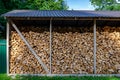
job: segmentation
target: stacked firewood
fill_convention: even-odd
[[[93,27],[61,27],[57,26],[52,28],[52,73],[55,74],[93,74]],[[120,73],[120,27],[112,27],[107,26],[103,27],[97,27],[97,33],[96,31],[97,37],[97,53],[96,57],[97,61],[97,73],[100,74],[116,74]],[[30,51],[18,34],[15,30],[11,30],[10,39],[10,54],[9,52],[10,58],[10,67],[9,65],[10,70],[9,72],[13,74],[15,73],[20,74],[46,74],[45,70],[43,69],[34,56]],[[21,31],[23,35],[35,51],[37,54],[42,60],[49,70],[50,68],[50,35],[49,28],[47,27],[38,27],[30,26],[28,27],[18,27],[20,31]]]
[[[112,27],[106,26],[104,27],[97,27],[97,73],[102,74],[120,74],[120,27]]]
[[[76,27],[55,27],[57,28],[53,28],[52,37],[52,73],[56,74],[61,73],[65,74],[78,73],[85,73],[83,74],[93,73],[93,31],[92,27],[88,29],[83,27],[82,28]],[[10,48],[10,73],[14,73],[23,74],[27,73],[32,74],[45,73],[45,72],[34,56],[31,53],[25,44],[21,39],[16,31],[11,31]],[[27,40],[36,52],[37,54],[47,66],[49,69],[49,63],[50,51],[49,42],[50,39],[49,34],[49,28],[41,27],[19,27],[19,28],[23,35]]]
[[[37,74],[44,73],[44,74],[46,73],[44,69],[41,66],[37,60],[34,56],[30,51],[23,41],[19,36],[17,32],[13,30],[11,31],[10,46],[10,73],[25,74]],[[19,27],[20,32],[21,31],[23,35],[35,51],[40,58],[41,58],[44,63],[48,68],[49,70],[49,51],[50,53],[49,48],[49,28],[41,27]]]
[[[52,70],[55,75],[55,73],[60,74],[68,74],[72,73],[73,74],[77,73],[77,74],[81,73],[82,74],[86,74],[93,73],[93,27],[87,28],[89,27],[55,27],[53,28],[52,43],[52,51],[53,49],[52,58]]]

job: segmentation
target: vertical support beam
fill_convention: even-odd
[[[94,20],[94,74],[96,74],[96,20]]]
[[[50,74],[52,74],[52,18],[50,21]]]
[[[6,55],[7,63],[6,61],[7,65],[7,74],[9,74],[9,31],[10,25],[8,20],[7,23],[7,29],[6,27],[7,31],[7,37],[6,35],[7,43],[7,57]]]
[[[24,37],[15,24],[11,21],[10,20],[12,27],[13,25],[13,27],[17,32],[21,38],[25,43],[29,49],[38,61],[46,72],[49,74],[50,73],[47,67],[42,61],[40,58],[32,48],[25,38]]]

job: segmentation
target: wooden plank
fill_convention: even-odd
[[[94,20],[94,74],[96,74],[96,20]]]
[[[50,20],[50,74],[52,74],[52,20]]]
[[[56,18],[52,18],[52,20],[95,20],[93,19],[99,20],[103,20],[114,21],[112,20],[119,21],[120,19],[120,18],[98,18],[100,17],[96,18],[89,18],[85,17],[87,18],[81,17],[74,17],[68,18],[60,17],[62,18],[57,17]],[[51,16],[50,18],[40,17],[42,18],[38,18],[32,17],[34,18],[28,17],[7,17],[7,19],[21,20],[51,20]]]
[[[20,74],[18,75],[24,76],[31,76],[29,75],[34,76],[116,76],[120,77],[120,74]],[[10,76],[15,75],[16,75],[18,74],[9,74]]]
[[[19,35],[25,43],[29,49],[38,61],[44,69],[48,74],[50,73],[47,67],[42,61],[40,58],[32,48],[30,45],[21,33],[17,27],[14,23],[15,22],[10,21],[12,25]]]
[[[7,63],[7,74],[9,74],[9,31],[10,25],[8,21],[7,24],[7,57],[6,55]]]
[[[51,20],[51,18],[43,18],[45,17],[37,18],[25,17],[16,17],[18,18],[14,17],[8,17],[8,19],[19,20]],[[69,18],[59,17],[55,17],[57,18],[52,18],[52,20],[93,20],[93,18],[81,18],[73,17]]]

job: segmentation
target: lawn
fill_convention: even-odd
[[[9,76],[8,76],[5,74],[0,74],[0,80],[120,80],[120,77],[106,76],[108,77],[100,76],[102,77],[94,76],[95,77],[91,76],[87,76],[77,77],[71,76],[65,77],[61,77],[57,76],[53,77],[41,76],[43,77],[39,76],[21,76],[17,75],[17,76],[13,78]]]

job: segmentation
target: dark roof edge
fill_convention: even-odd
[[[101,11],[87,10],[12,10],[12,11],[5,13],[1,15],[0,14],[1,17],[12,18],[21,18],[19,17],[23,18],[21,17],[30,18],[62,18],[60,17],[69,18],[77,18],[75,17],[80,18],[105,18],[103,17],[108,18],[120,18],[120,11]],[[33,11],[37,11],[37,13],[35,12]]]

